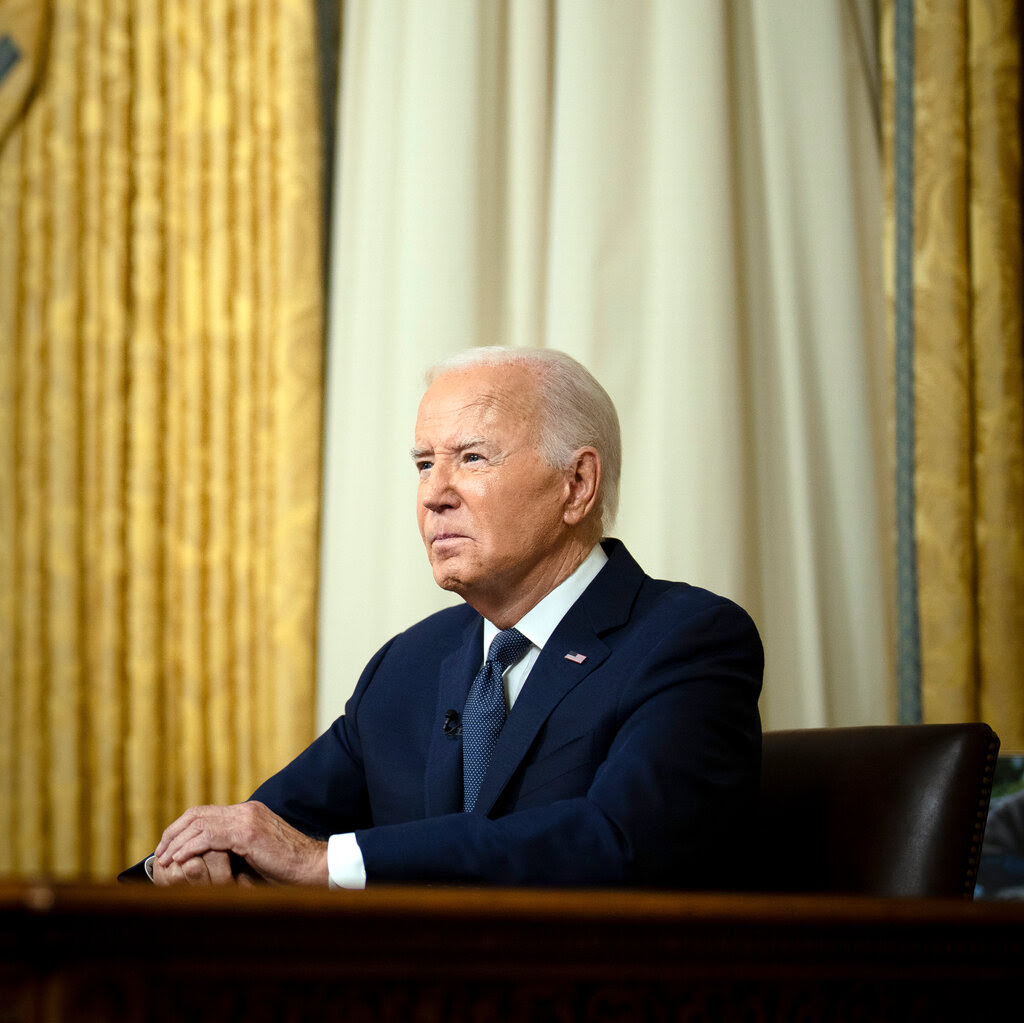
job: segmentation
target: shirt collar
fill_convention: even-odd
[[[543,647],[565,615],[601,570],[609,558],[598,542],[578,568],[528,612],[523,617],[515,626],[537,649]],[[483,629],[483,654],[485,659],[492,641],[500,630],[488,620],[484,618]]]

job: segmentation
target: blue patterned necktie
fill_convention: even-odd
[[[474,809],[481,784],[506,716],[505,699],[502,677],[505,670],[520,660],[529,650],[531,643],[526,637],[515,629],[508,629],[501,632],[493,639],[485,662],[473,681],[462,716],[463,762],[464,772],[464,812],[470,812]]]

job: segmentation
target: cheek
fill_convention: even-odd
[[[516,536],[516,542],[524,546],[535,547],[545,545],[559,529],[563,520],[563,501],[561,492],[557,487],[549,485],[517,490],[508,504],[509,528],[511,533]]]
[[[560,517],[567,495],[564,477],[549,469],[549,473],[540,478],[531,480],[528,485],[518,488],[517,498],[521,506],[536,510],[538,516],[553,517]]]

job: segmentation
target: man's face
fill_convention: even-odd
[[[547,465],[537,449],[539,415],[533,374],[522,366],[479,366],[443,374],[428,389],[419,406],[413,455],[419,474],[417,518],[437,585],[457,593],[488,618],[495,608],[507,608],[524,600],[530,606],[561,580],[568,532],[562,515],[569,492],[567,473]]]

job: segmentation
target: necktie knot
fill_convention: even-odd
[[[498,633],[492,641],[486,660],[497,662],[503,672],[516,663],[525,655],[531,645],[529,640],[515,628],[510,628]]]

